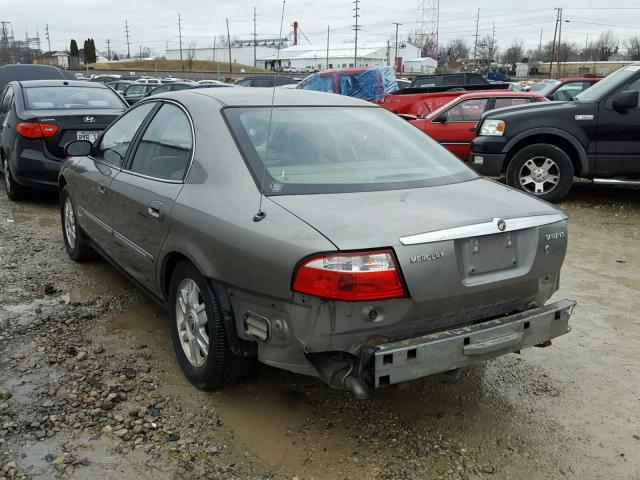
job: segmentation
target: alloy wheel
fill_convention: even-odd
[[[560,177],[560,169],[557,163],[550,158],[541,156],[539,157],[534,157],[526,161],[521,168],[519,174],[519,180],[522,187],[527,192],[537,195],[541,195],[546,194],[553,190],[558,184]]]
[[[190,278],[185,278],[178,286],[176,301],[176,317],[178,336],[182,348],[187,359],[194,367],[200,367],[206,362],[209,352],[208,320],[203,297],[195,281]]]
[[[70,196],[66,196],[64,203],[63,209],[64,219],[64,225],[66,237],[70,248],[73,249],[75,248],[76,240],[76,225],[75,216]]]

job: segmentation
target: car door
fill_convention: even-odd
[[[598,106],[596,145],[596,176],[615,177],[640,178],[640,107],[617,111],[613,106],[614,99],[623,91],[635,91],[640,93],[640,78],[635,78],[600,102]]]
[[[466,161],[470,152],[470,144],[474,137],[476,124],[487,107],[488,98],[473,98],[460,101],[443,112],[431,118],[429,122],[425,122],[423,130],[430,136],[440,143],[459,158]]]
[[[128,111],[111,125],[100,137],[90,156],[80,166],[79,174],[75,178],[73,184],[73,193],[77,208],[80,224],[89,236],[111,257],[114,252],[114,241],[112,235],[112,228],[107,214],[114,205],[109,188],[113,179],[124,165],[129,150],[139,128],[156,105],[152,103],[146,103]]]
[[[139,138],[126,168],[119,172],[111,184],[109,191],[112,199],[109,222],[119,243],[116,255],[117,262],[133,277],[151,290],[155,290],[155,269],[158,254],[169,231],[172,207],[183,185],[183,181],[191,161],[194,141],[192,123],[186,111],[180,105],[170,102],[164,102]]]

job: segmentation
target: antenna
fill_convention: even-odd
[[[264,196],[264,187],[270,148],[270,139],[273,113],[275,100],[276,84],[276,77],[274,77],[274,82],[272,90],[272,95],[267,134],[267,142],[264,166],[262,175],[260,195],[258,208],[258,212],[254,215],[253,220],[255,222],[259,222],[265,218],[266,214],[262,209],[262,205]],[[286,0],[283,0],[282,5],[282,9],[280,29],[278,43],[279,41],[276,58],[276,64],[279,64],[279,59],[285,8]]]

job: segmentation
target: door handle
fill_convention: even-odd
[[[98,192],[102,194],[106,194],[107,190],[106,186],[102,185],[98,185],[97,188]]]
[[[147,212],[153,217],[157,219],[162,219],[164,215],[163,216],[162,208],[164,205],[162,202],[158,201],[151,201],[148,205]]]

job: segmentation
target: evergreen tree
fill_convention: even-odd
[[[88,39],[84,41],[83,50],[84,48],[84,63],[85,65],[89,63],[90,48],[90,44]]]
[[[70,46],[70,56],[75,57],[79,57],[79,52],[77,44],[75,40],[76,39],[71,39]]]
[[[94,39],[91,38],[90,41],[91,58],[91,62],[89,63],[96,63],[97,59],[96,53],[96,49]]]

